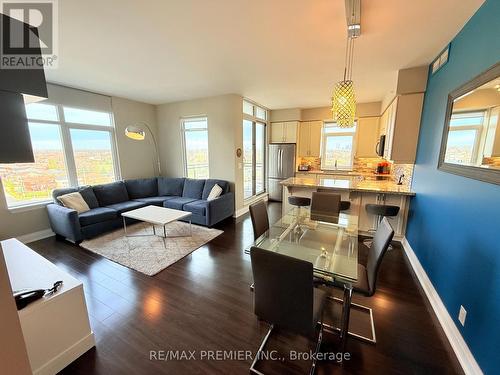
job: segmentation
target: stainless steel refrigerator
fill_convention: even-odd
[[[269,144],[269,159],[268,182],[269,200],[282,201],[282,188],[280,182],[290,177],[293,177],[295,173],[295,164],[296,144]]]

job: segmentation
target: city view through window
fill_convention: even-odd
[[[184,134],[185,168],[185,174],[188,178],[199,179],[205,179],[209,178],[208,136],[208,123],[207,118],[194,118],[190,119],[184,119],[182,122],[182,126]]]
[[[353,149],[356,126],[349,128],[341,128],[332,123],[325,123],[323,131],[322,162],[322,168],[326,169],[351,168],[353,164],[353,159],[354,149]]]
[[[51,194],[53,189],[81,185],[92,185],[110,182],[116,179],[113,148],[114,138],[114,131],[110,114],[102,112],[72,110],[72,120],[76,123],[66,123],[59,120],[62,108],[55,105],[34,103],[26,106],[27,115],[30,120],[29,128],[35,159],[35,163],[0,164],[0,175],[8,206],[13,207],[47,201],[51,199]]]

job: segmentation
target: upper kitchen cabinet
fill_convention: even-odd
[[[270,143],[297,143],[297,137],[298,121],[288,121],[284,122],[271,122],[271,138]]]
[[[378,139],[379,131],[379,117],[366,117],[364,118],[358,118],[358,124],[356,150],[356,157],[377,157],[376,148],[375,146]]]
[[[380,134],[385,134],[386,136],[384,151],[384,158],[399,163],[415,163],[417,145],[419,133],[422,108],[423,105],[424,93],[416,93],[414,94],[407,94],[398,96],[395,99],[382,115],[380,121]]]
[[[320,157],[321,149],[321,143],[322,121],[308,121],[306,122],[301,122],[299,126],[298,151],[299,157]]]

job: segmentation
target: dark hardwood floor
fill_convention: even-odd
[[[62,371],[66,374],[247,374],[251,363],[250,359],[219,360],[202,358],[209,350],[246,351],[256,352],[268,328],[267,324],[258,320],[253,313],[253,297],[249,287],[252,277],[249,257],[242,250],[253,241],[251,221],[247,216],[236,223],[231,219],[220,224],[223,234],[155,276],[149,277],[54,237],[31,243],[30,247],[83,282],[92,326],[96,339],[96,346]],[[318,362],[317,374],[409,374],[462,373],[460,366],[400,247],[387,253],[381,268],[377,293],[371,298],[355,296],[354,301],[373,308],[378,342],[374,346],[350,338],[346,348],[352,357],[341,365],[326,361]],[[305,351],[312,349],[312,344],[300,338],[284,334],[274,336],[268,349],[286,353],[290,350]],[[310,361],[302,360],[292,362],[266,361],[259,367],[270,373],[308,373]],[[151,350],[196,351],[196,360],[150,360]],[[323,351],[336,352],[336,335],[325,333]],[[274,202],[269,207],[271,221],[278,220],[282,205]]]

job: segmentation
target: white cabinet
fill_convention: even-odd
[[[298,151],[298,155],[301,157],[321,157],[321,142],[322,128],[323,124],[322,121],[309,121],[307,122],[301,122],[299,126]]]
[[[380,134],[385,134],[386,136],[384,151],[384,158],[399,163],[415,163],[417,145],[419,133],[424,94],[422,93],[411,94],[401,95],[396,98],[381,116],[380,125]]]
[[[13,290],[28,288],[47,288],[52,286],[55,281],[62,280],[63,284],[56,293],[33,302],[18,312],[21,326],[31,367],[34,374],[56,374],[85,352],[95,345],[94,335],[90,326],[82,282],[76,279],[41,256],[16,239],[2,240],[2,246],[11,284]]]
[[[297,143],[297,137],[298,121],[288,121],[286,122],[275,122],[271,123],[271,138],[270,143]]]
[[[358,123],[357,136],[356,149],[355,151],[356,157],[377,157],[376,150],[376,144],[378,140],[379,130],[379,117],[366,117],[364,118],[359,118]]]

